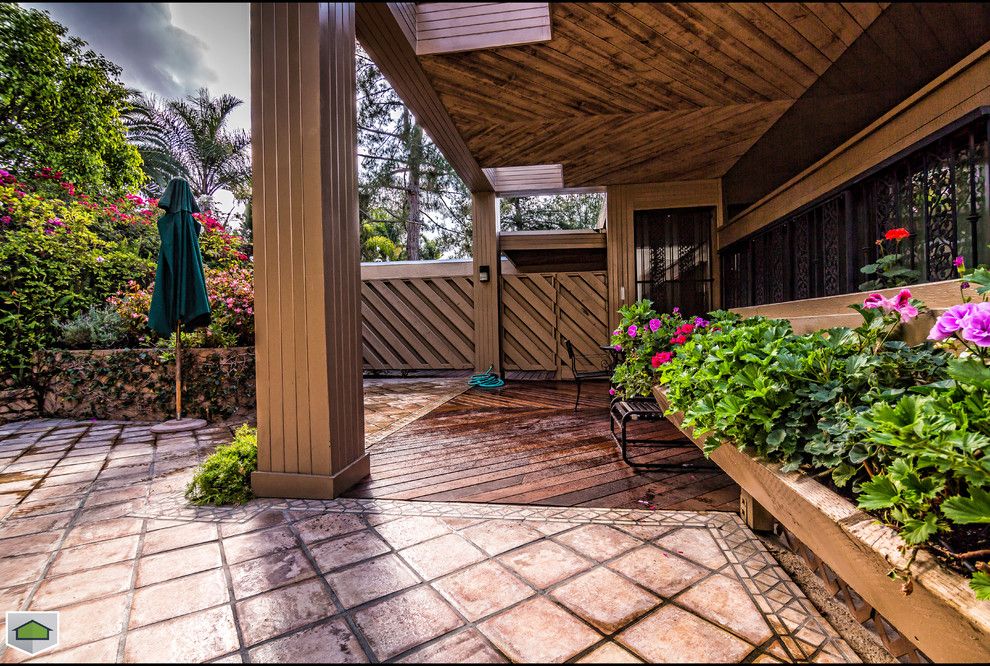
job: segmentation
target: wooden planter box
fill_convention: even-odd
[[[915,573],[913,594],[906,596],[901,590],[901,582],[887,576],[892,566],[903,567],[907,560],[899,549],[905,544],[893,529],[883,525],[849,501],[803,473],[780,473],[780,465],[762,462],[732,446],[723,445],[712,454],[711,459],[777,520],[809,548],[868,603],[931,659],[941,662],[990,662],[990,602],[976,600],[966,578],[944,568],[928,552],[920,551],[911,569]],[[703,440],[693,438],[689,429],[681,428],[682,415],[676,414],[669,419],[699,446]],[[654,395],[665,410],[669,405],[661,387],[654,387]]]

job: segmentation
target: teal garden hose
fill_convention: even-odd
[[[469,381],[469,385],[480,388],[491,389],[500,388],[506,384],[497,374],[493,373],[493,364],[486,372],[473,375]]]

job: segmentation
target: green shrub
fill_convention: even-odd
[[[62,341],[68,348],[79,349],[103,349],[112,347],[123,337],[124,331],[123,320],[114,308],[91,306],[90,308],[61,325]]]
[[[191,502],[198,505],[211,504],[215,505],[242,504],[253,498],[250,483],[250,475],[257,467],[257,429],[244,425],[237,430],[233,441],[228,445],[218,447],[203,463],[186,489],[186,498]]]

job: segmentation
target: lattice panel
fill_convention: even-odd
[[[470,277],[415,278],[366,280],[362,283],[362,330],[364,366],[376,370],[437,369],[470,369],[474,364],[473,324],[474,318],[473,283]]]

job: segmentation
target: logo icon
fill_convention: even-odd
[[[9,646],[32,655],[54,647],[58,644],[59,618],[59,612],[6,612],[6,641]]]

